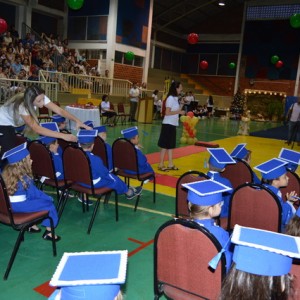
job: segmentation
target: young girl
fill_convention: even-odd
[[[207,229],[219,242],[225,250],[226,262],[226,266],[227,272],[231,265],[232,257],[232,253],[230,250],[230,240],[228,232],[223,229],[215,224],[215,218],[220,216],[223,201],[222,198],[222,192],[231,190],[231,188],[212,180],[205,180],[202,181],[185,184],[182,186],[188,189],[188,194],[187,199],[190,212],[190,217],[196,222]]]
[[[34,183],[31,166],[32,164],[29,153],[26,147],[28,143],[24,143],[4,153],[3,158],[1,159],[7,158],[8,163],[4,168],[2,175],[6,185],[11,204],[12,210],[17,213],[36,212],[44,210],[49,210],[49,215],[53,220],[54,226],[56,227],[58,223],[58,215],[52,198],[37,188]],[[41,224],[47,228],[42,237],[46,240],[52,240],[50,221],[49,219],[45,219]],[[29,232],[36,233],[42,231],[35,225],[29,229]],[[60,236],[55,236],[56,241],[60,240]]]
[[[297,193],[294,191],[285,195],[287,201],[285,202],[282,196],[280,189],[282,187],[287,187],[289,178],[286,174],[287,172],[286,166],[288,162],[275,158],[272,159],[253,168],[261,172],[262,176],[262,181],[265,187],[269,189],[276,195],[279,200],[281,204],[282,210],[282,221],[281,232],[284,232],[285,227],[293,216],[295,212],[295,208],[293,207],[293,203],[298,200],[294,197],[297,197]]]

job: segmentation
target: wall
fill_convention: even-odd
[[[140,83],[142,82],[143,70],[141,67],[129,66],[130,65],[119,64],[115,63],[114,68],[114,78],[119,79],[130,80],[128,81]]]

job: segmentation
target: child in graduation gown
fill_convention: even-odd
[[[231,265],[232,256],[230,240],[228,232],[221,227],[215,224],[215,218],[220,215],[223,201],[222,196],[222,192],[229,191],[232,189],[212,180],[205,180],[203,181],[195,182],[184,184],[182,185],[188,189],[188,193],[187,197],[190,213],[190,217],[196,222],[207,229],[219,242],[222,247],[225,251],[226,262],[226,266],[227,272]]]
[[[34,183],[31,166],[33,161],[30,158],[30,154],[26,147],[28,143],[24,143],[4,153],[2,159],[7,159],[7,163],[3,170],[2,175],[6,185],[11,204],[12,210],[17,213],[36,212],[44,210],[49,210],[49,215],[53,220],[54,226],[56,227],[58,223],[58,215],[52,198],[36,187]],[[51,234],[50,219],[46,219],[41,223],[46,229],[42,237],[46,240],[52,240]],[[29,229],[29,232],[34,233],[40,232],[40,229],[35,225]],[[60,240],[60,236],[55,236],[56,241]]]

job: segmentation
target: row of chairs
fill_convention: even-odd
[[[214,236],[203,227],[189,219],[189,212],[187,202],[187,190],[183,188],[181,184],[209,179],[206,174],[196,171],[188,171],[178,179],[176,187],[176,204],[175,213],[176,219],[168,221],[157,230],[154,241],[154,299],[158,300],[162,295],[174,300],[187,299],[191,300],[210,299],[215,300],[219,298],[223,280],[226,274],[226,260],[224,252],[215,271],[208,266],[210,260],[218,254],[223,249]],[[275,194],[262,186],[251,183],[252,173],[250,167],[242,161],[237,161],[236,166],[231,164],[232,168],[226,168],[226,176],[230,178],[235,190],[231,198],[229,219],[223,227],[229,231],[233,230],[235,224],[278,232],[281,226],[281,206]],[[300,265],[294,263],[290,272],[293,276],[293,294],[290,299],[298,299],[300,294]],[[282,189],[282,194],[295,190],[299,195],[300,189],[300,181],[298,175],[288,170],[289,186]]]

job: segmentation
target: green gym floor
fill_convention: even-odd
[[[107,205],[101,204],[90,235],[86,234],[93,208],[93,205],[88,212],[83,213],[81,204],[74,198],[69,199],[55,233],[61,236],[62,240],[57,243],[57,256],[53,258],[51,243],[42,239],[40,234],[25,234],[25,241],[22,243],[7,281],[0,280],[1,299],[13,299],[36,300],[46,299],[53,290],[48,286],[48,282],[51,278],[64,252],[100,251],[105,250],[120,250],[127,249],[129,254],[126,283],[121,287],[126,300],[146,300],[153,299],[153,239],[158,227],[171,218],[175,212],[175,186],[177,178],[186,171],[193,170],[208,172],[204,167],[204,161],[209,158],[206,148],[191,145],[180,145],[179,140],[182,133],[182,123],[178,129],[178,147],[174,153],[174,162],[180,171],[161,172],[157,171],[158,153],[157,141],[159,136],[161,121],[157,120],[150,124],[137,124],[140,136],[140,143],[144,146],[143,151],[147,156],[157,175],[157,196],[155,205],[152,200],[152,182],[145,184],[137,212],[133,211],[134,200],[130,201],[126,200],[124,196],[119,196],[119,222],[115,221],[114,201],[110,201]],[[213,119],[201,120],[196,126],[198,140],[213,142],[218,144],[230,153],[237,143],[247,143],[247,148],[252,150],[252,167],[273,157],[277,157],[281,148],[285,146],[284,141],[250,136],[237,136],[239,122],[234,120],[223,120],[217,118]],[[8,226],[0,225],[0,243],[1,247],[0,264],[0,275],[3,276],[18,233],[14,231]],[[115,139],[121,136],[120,130],[132,125],[118,125],[113,128],[108,127],[108,142],[112,143]],[[278,123],[251,122],[250,127],[251,132],[262,130],[282,125]],[[54,190],[46,190],[52,194],[55,199]],[[295,145],[293,149],[299,151],[300,147]],[[137,186],[136,182],[130,183]]]

